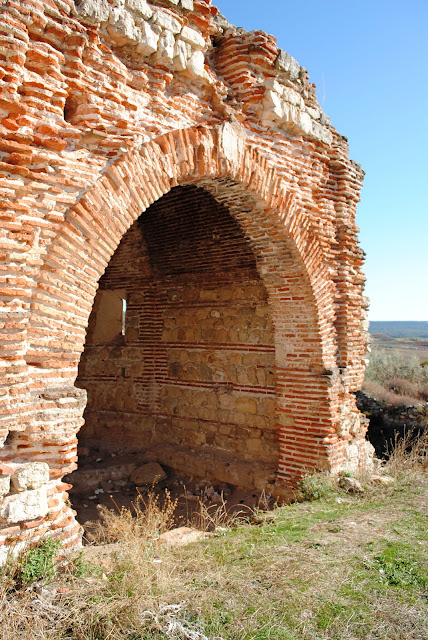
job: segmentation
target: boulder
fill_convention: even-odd
[[[387,486],[392,484],[396,481],[395,480],[392,476],[384,475],[385,476],[379,475],[373,475],[371,478],[371,482],[376,483],[374,484],[379,484]]]
[[[183,546],[196,541],[205,538],[211,534],[187,527],[180,527],[171,530],[164,533],[159,536],[159,540],[168,546]]]
[[[166,474],[162,467],[156,462],[150,462],[139,467],[131,474],[130,479],[134,484],[139,485],[151,485],[156,484],[161,481],[167,478]]]
[[[350,477],[344,477],[346,476],[340,478],[339,482],[339,486],[343,489],[349,493],[364,493],[364,489],[361,484],[357,479]]]

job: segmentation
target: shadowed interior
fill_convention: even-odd
[[[219,203],[205,190],[192,186],[175,187],[144,212],[124,236],[101,279],[88,327],[85,349],[80,362],[77,384],[89,392],[84,425],[78,438],[81,444],[95,445],[114,452],[143,452],[148,459],[155,459],[179,471],[214,478],[247,487],[262,486],[273,481],[278,461],[278,448],[274,430],[275,392],[275,361],[274,334],[266,290],[257,271],[254,255],[238,224],[225,205]]]

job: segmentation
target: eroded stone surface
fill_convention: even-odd
[[[48,513],[48,509],[47,492],[46,487],[42,487],[34,490],[29,490],[16,494],[10,495],[4,498],[0,505],[0,522],[2,521],[8,525],[43,517]]]
[[[21,492],[29,490],[39,489],[49,481],[49,467],[46,463],[40,462],[33,462],[18,469],[11,477],[11,487],[14,492]]]
[[[10,476],[0,476],[0,498],[5,496],[6,495],[10,492]]]

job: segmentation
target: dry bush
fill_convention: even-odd
[[[394,477],[406,477],[409,479],[428,470],[428,432],[417,434],[413,431],[407,431],[402,438],[396,433],[393,444],[389,447],[389,451],[387,451],[388,459],[384,467],[386,473]]]
[[[374,349],[371,354],[369,364],[366,372],[363,390],[370,396],[380,402],[394,406],[412,406],[427,402],[428,398],[428,368],[421,365],[416,356],[406,358],[396,351],[388,352],[382,349]]]
[[[419,394],[422,399],[424,402],[428,402],[428,383],[424,383],[420,385],[419,386]]]
[[[162,498],[151,489],[145,498],[140,493],[131,510],[125,507],[113,509],[109,509],[103,505],[99,505],[100,520],[91,524],[91,532],[88,537],[94,542],[101,544],[120,542],[126,544],[134,544],[137,540],[147,544],[158,539],[161,534],[173,527],[175,510],[177,506],[177,501],[173,501],[167,489]]]
[[[378,349],[374,348],[371,354],[365,376],[366,381],[370,381],[377,382],[384,385],[390,380],[397,378],[418,384],[423,384],[428,383],[428,368],[422,366],[416,356],[405,358],[399,353],[393,351],[389,352],[383,349]]]
[[[389,405],[398,407],[403,406],[414,406],[422,401],[417,397],[408,395],[400,395],[386,388],[380,383],[368,380],[364,382],[363,391],[369,396],[382,403]]]
[[[5,586],[0,582],[0,636],[2,640],[61,640],[123,640],[127,638],[169,638],[173,640],[209,640],[196,621],[189,621],[185,603],[177,603],[177,594],[182,586],[176,559],[172,561],[171,552],[159,540],[159,535],[173,526],[176,503],[172,501],[168,492],[162,497],[156,496],[153,491],[144,499],[140,496],[131,510],[125,508],[114,510],[100,507],[102,522],[93,527],[92,541],[106,543],[107,556],[103,555],[103,546],[94,547],[90,556],[95,565],[89,565],[84,556],[68,562],[62,560],[56,572],[28,585],[20,585],[11,594],[10,581],[4,580]],[[19,560],[17,566],[14,572],[19,571]],[[63,593],[57,590],[64,586]]]
[[[251,507],[246,505],[239,505],[238,508],[228,509],[227,502],[222,495],[220,504],[216,504],[206,505],[203,500],[199,500],[198,509],[193,513],[190,525],[195,528],[202,531],[211,532],[217,529],[235,528],[245,523],[251,522],[257,509]],[[263,509],[262,504],[259,509]]]
[[[402,396],[418,397],[419,393],[419,386],[418,384],[405,379],[396,377],[388,380],[385,383],[386,388],[395,393]]]

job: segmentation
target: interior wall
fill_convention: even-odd
[[[200,475],[208,474],[242,485],[272,482],[278,459],[278,447],[274,429],[275,393],[275,361],[274,336],[266,290],[257,272],[255,258],[239,226],[225,207],[204,190],[193,186],[181,186],[173,189],[145,211],[124,236],[101,280],[89,323],[85,349],[81,359],[77,384],[88,391],[88,401],[80,441],[117,451],[138,451],[180,470]],[[123,299],[126,303],[124,332],[122,325]]]

